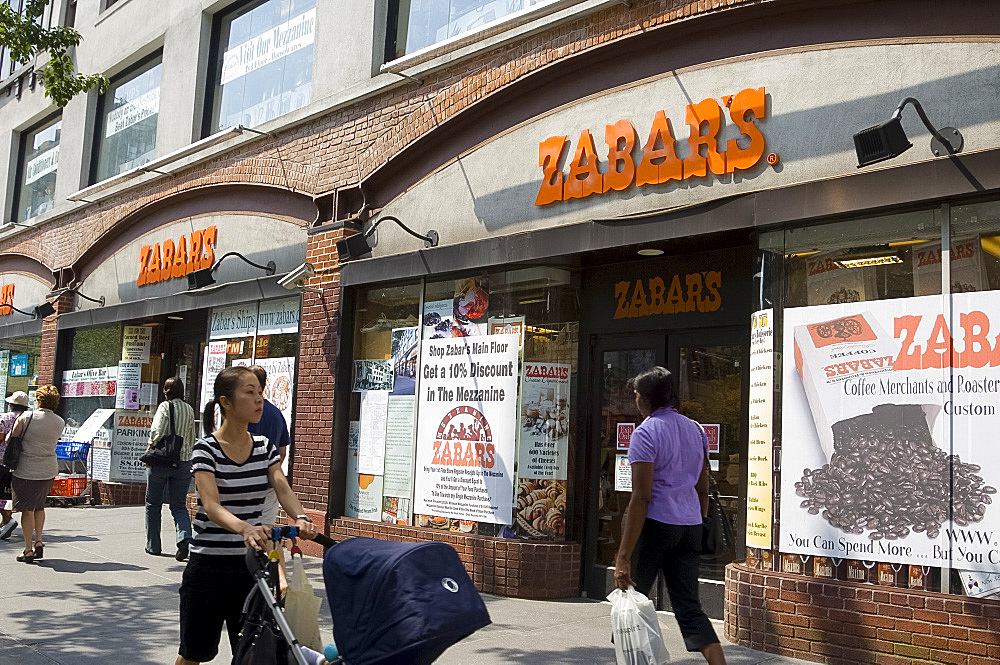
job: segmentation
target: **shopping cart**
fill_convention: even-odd
[[[91,442],[59,441],[56,446],[56,455],[59,468],[48,497],[50,504],[65,506],[79,504],[85,501],[94,504],[91,450]]]

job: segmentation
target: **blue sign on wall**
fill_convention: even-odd
[[[28,354],[12,354],[10,357],[10,371],[9,373],[11,377],[23,377],[28,375]]]

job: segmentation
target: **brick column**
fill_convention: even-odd
[[[300,340],[296,402],[294,453],[292,480],[293,489],[306,509],[318,512],[325,518],[328,510],[333,424],[334,390],[339,332],[338,312],[341,294],[339,285],[340,265],[336,250],[336,241],[355,232],[338,224],[308,236],[306,260],[315,267],[316,273],[307,286],[322,288],[324,293],[305,292],[300,327]]]
[[[73,305],[73,293],[65,292],[52,302],[56,310],[55,314],[45,318],[42,323],[41,345],[38,369],[39,385],[51,384],[55,385],[61,389],[61,382],[56,376],[57,332],[57,321],[59,315],[72,311]]]

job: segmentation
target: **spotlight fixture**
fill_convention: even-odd
[[[229,252],[225,254],[210,268],[199,269],[188,274],[188,290],[193,290],[202,288],[213,284],[216,282],[214,274],[224,259],[231,256],[235,256],[241,259],[247,264],[265,271],[266,275],[274,275],[276,271],[276,265],[274,261],[270,261],[265,265],[261,265],[250,260],[238,252]]]
[[[97,303],[100,307],[104,307],[106,303],[106,299],[103,295],[98,298],[93,298],[82,293],[76,288],[66,288],[53,291],[46,295],[46,299],[56,298],[66,293],[73,293],[82,298],[91,302]]]
[[[964,139],[959,130],[953,127],[944,127],[939,131],[931,124],[919,102],[915,98],[907,97],[901,101],[888,121],[860,131],[853,135],[858,161],[858,168],[862,168],[870,165],[896,157],[912,147],[901,124],[901,112],[907,104],[913,105],[922,122],[932,135],[930,147],[935,156],[960,153],[964,144]]]
[[[376,220],[364,234],[355,234],[337,242],[337,251],[341,262],[366,255],[371,252],[372,247],[368,240],[382,222],[388,220],[394,222],[410,235],[424,241],[424,247],[436,247],[439,242],[439,234],[434,230],[429,230],[426,235],[422,235],[412,230],[395,217],[386,215]]]
[[[36,319],[43,319],[55,313],[55,307],[51,302],[46,301],[41,304],[34,307],[33,313]],[[23,311],[14,309],[16,311],[27,314],[29,313]]]

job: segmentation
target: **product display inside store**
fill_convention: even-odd
[[[765,269],[762,306],[776,308],[775,352],[781,352],[773,378],[780,429],[773,443],[782,450],[778,486],[779,521],[773,548],[749,549],[748,560],[754,565],[817,576],[987,597],[1000,593],[996,567],[1000,562],[992,536],[998,519],[992,508],[1000,478],[991,442],[999,421],[995,404],[1000,381],[996,373],[1000,319],[1000,203],[982,202],[763,234],[760,239]]]

